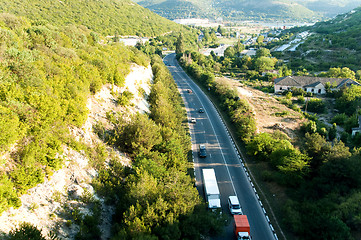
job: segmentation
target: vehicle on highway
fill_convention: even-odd
[[[191,123],[196,123],[196,118],[191,118]]]
[[[189,93],[192,93],[192,90],[191,89],[187,89],[188,94]]]
[[[204,113],[204,109],[202,107],[199,109],[199,113]]]
[[[220,209],[221,207],[220,198],[220,194],[216,178],[214,168],[209,168],[211,169],[202,169],[203,177],[204,190],[206,198],[206,200],[208,203],[208,208],[213,210]]]
[[[234,215],[234,231],[237,238],[237,240],[240,240],[251,239],[250,232],[250,227],[247,216],[245,215]]]
[[[241,206],[237,197],[238,196],[229,196],[228,199],[228,204],[230,212],[233,215],[242,215],[243,213],[242,214]]]
[[[199,157],[204,158],[207,156],[206,149],[205,145],[204,144],[200,144],[199,147]]]

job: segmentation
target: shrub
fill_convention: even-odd
[[[21,201],[18,199],[14,185],[6,175],[6,174],[1,173],[0,176],[0,214],[5,210],[10,207],[16,207],[16,208],[21,206]]]
[[[341,114],[337,114],[332,118],[331,122],[334,123],[338,124],[336,125],[341,125],[341,126],[345,123],[348,118],[348,116],[344,113],[339,113]]]
[[[122,106],[127,106],[129,105],[131,100],[133,99],[134,95],[134,94],[127,90],[123,92],[124,93],[119,94],[117,99],[117,103]]]
[[[291,90],[291,91],[294,97],[295,96],[302,96],[306,95],[306,91],[302,90],[304,89],[292,87]]]
[[[320,99],[310,99],[306,104],[305,110],[308,111],[316,113],[324,113],[326,109],[326,106],[324,102]]]
[[[9,239],[12,240],[46,240],[46,239],[43,235],[42,237],[41,231],[36,228],[36,227],[29,223],[25,223],[24,221],[19,227],[19,228],[12,230],[9,234]]]
[[[305,103],[305,99],[303,95],[301,95],[297,97],[297,101],[300,105],[301,104]]]
[[[273,114],[278,117],[283,117],[289,114],[289,112],[285,110],[281,112],[277,112]]]

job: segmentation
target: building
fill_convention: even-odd
[[[352,129],[352,136],[355,136],[357,132],[358,133],[361,133],[361,115],[360,117],[359,115],[358,120],[359,127],[353,128]]]
[[[331,90],[335,90],[340,89],[345,86],[348,87],[351,85],[360,85],[359,83],[349,78],[326,78],[320,77],[298,76],[288,76],[275,79],[274,86],[275,93],[279,93],[287,90],[291,90],[291,88],[300,88],[307,92],[318,94],[326,94],[326,83],[331,84]]]

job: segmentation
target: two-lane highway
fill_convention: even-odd
[[[202,172],[202,168],[214,168],[221,195],[221,199],[222,211],[229,212],[227,202],[228,195],[237,195],[242,207],[243,212],[248,218],[251,228],[251,235],[253,240],[262,240],[275,239],[274,234],[270,227],[268,218],[266,218],[265,211],[261,204],[250,181],[248,173],[244,170],[244,166],[231,138],[217,111],[211,102],[196,84],[189,78],[178,64],[175,58],[175,53],[165,57],[164,60],[173,76],[184,101],[189,119],[196,118],[196,123],[190,123],[190,128],[192,143],[197,190],[203,195]],[[234,234],[231,227],[227,227],[226,232],[218,239],[234,239]],[[199,150],[199,144],[206,144],[207,158],[199,158],[198,154]],[[201,107],[205,110],[203,113],[198,112]]]

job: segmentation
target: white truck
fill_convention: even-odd
[[[203,177],[204,190],[205,192],[206,200],[208,203],[208,208],[213,210],[214,209],[219,209],[221,208],[220,199],[220,194],[216,178],[214,169],[212,168],[210,169],[202,169]]]

